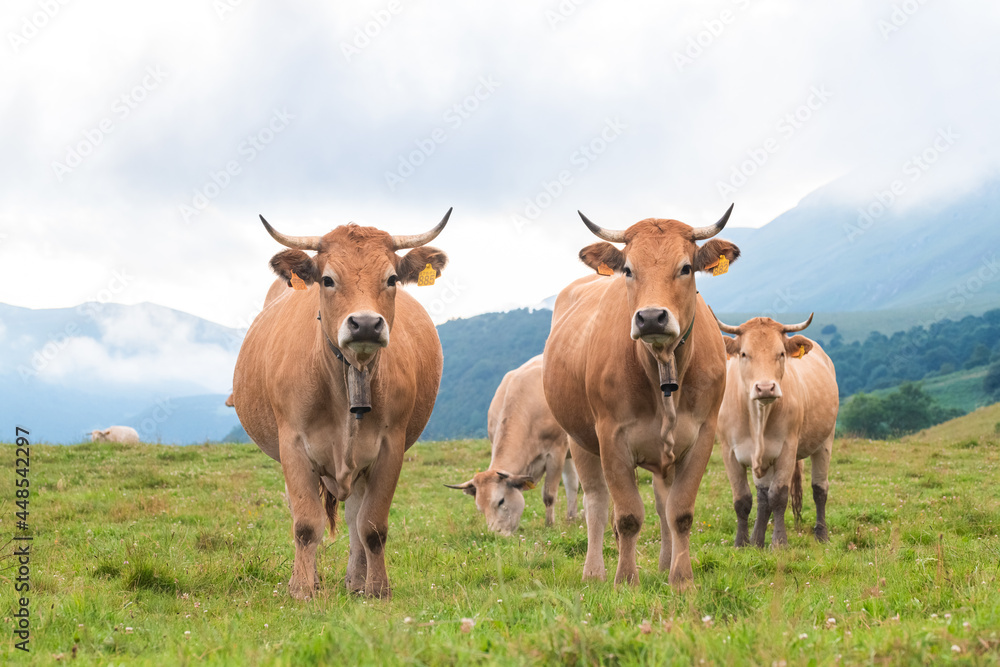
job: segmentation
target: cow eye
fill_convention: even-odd
[[[631,278],[633,275],[631,269],[627,267],[623,267],[623,273],[627,278]]]
[[[683,275],[682,276],[691,274],[692,270],[692,268],[690,264],[686,264],[681,268],[680,275]]]
[[[387,286],[392,287],[396,286],[398,279],[397,275],[393,275],[388,278],[387,282]]]
[[[326,287],[332,287],[334,286],[334,282],[332,278],[328,276],[324,276],[323,279],[323,285]]]
[[[497,506],[499,507],[503,505],[505,501],[505,499],[501,498],[498,503]]]
[[[746,358],[747,356],[745,352],[741,352],[741,356],[742,358]]]

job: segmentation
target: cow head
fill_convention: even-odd
[[[98,442],[107,441],[109,436],[111,432],[111,428],[103,430],[93,430],[90,435],[92,442]]]
[[[811,324],[813,313],[807,320],[799,324],[785,325],[765,317],[754,318],[738,326],[727,325],[717,320],[721,332],[735,335],[735,338],[725,337],[727,354],[737,359],[743,384],[740,390],[752,400],[764,405],[771,404],[782,396],[780,382],[784,375],[786,361],[790,357],[801,358],[813,348],[813,342],[800,334],[788,338],[785,334],[801,331]]]
[[[582,220],[594,234],[608,242],[591,244],[580,251],[580,260],[600,273],[614,272],[625,277],[631,323],[631,337],[648,345],[657,359],[665,360],[666,354],[672,352],[694,318],[696,299],[695,272],[709,270],[720,263],[720,256],[730,263],[739,257],[740,252],[737,246],[727,240],[713,239],[698,247],[697,242],[710,239],[725,227],[733,209],[731,205],[720,220],[711,226],[694,228],[676,220],[648,219],[641,221],[622,231],[600,228],[580,212]],[[621,250],[611,243],[625,243]]]
[[[511,536],[517,528],[526,503],[522,491],[535,487],[531,477],[514,475],[498,470],[489,470],[475,474],[469,481],[459,485],[445,485],[451,488],[459,489],[475,498],[477,509],[485,515],[489,529],[505,536]]]
[[[419,273],[429,264],[438,277],[448,260],[444,251],[426,245],[443,230],[451,214],[451,208],[438,225],[428,232],[415,235],[393,236],[379,229],[351,224],[339,227],[323,236],[295,237],[279,233],[261,216],[262,223],[274,239],[291,249],[278,253],[269,262],[274,272],[293,286],[293,273],[308,286],[318,283],[320,322],[327,336],[342,352],[349,362],[357,366],[366,365],[380,349],[388,345],[393,324],[397,285],[417,281]],[[414,249],[402,256],[397,251],[409,248]],[[307,250],[317,252],[314,256],[306,255]]]

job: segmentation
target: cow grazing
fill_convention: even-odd
[[[136,444],[140,442],[139,434],[134,428],[127,426],[112,426],[102,430],[99,429],[91,431],[90,438],[92,442],[111,442],[132,444]]]
[[[234,371],[233,394],[237,413],[247,434],[265,453],[281,463],[293,522],[295,557],[288,591],[300,600],[311,596],[318,585],[316,551],[324,530],[324,517],[334,530],[338,501],[344,501],[350,544],[345,583],[349,590],[381,598],[392,594],[385,566],[388,514],[406,450],[417,440],[431,413],[442,373],[442,351],[434,325],[423,307],[397,285],[416,282],[422,270],[438,276],[448,261],[444,251],[424,245],[439,235],[452,211],[429,233],[397,237],[374,228],[355,225],[340,226],[323,236],[295,237],[278,233],[261,217],[270,236],[288,248],[271,258],[271,267],[291,289],[269,290],[268,304],[248,329]],[[396,251],[414,248],[403,256]]]
[[[715,224],[697,229],[675,220],[645,219],[622,231],[604,230],[580,214],[590,231],[606,241],[581,249],[580,259],[600,274],[575,281],[559,294],[554,308],[552,329],[544,351],[543,380],[545,395],[558,422],[571,436],[571,452],[582,482],[589,543],[582,577],[605,579],[602,541],[607,520],[609,497],[614,501],[614,528],[619,550],[616,584],[637,582],[636,545],[645,514],[634,471],[637,466],[651,470],[661,533],[660,570],[669,570],[669,582],[676,588],[684,588],[693,580],[689,549],[695,497],[713,447],[718,410],[725,387],[725,349],[711,312],[696,290],[694,274],[736,260],[740,250],[731,242],[713,238],[699,247],[696,242],[710,239],[723,229],[733,207]],[[622,250],[611,243],[625,243]]]
[[[799,520],[802,503],[800,459],[810,457],[813,496],[817,513],[814,535],[820,543],[828,540],[825,510],[828,494],[828,473],[839,405],[838,390],[834,366],[819,344],[801,335],[785,336],[804,329],[813,321],[811,315],[804,323],[787,326],[766,317],[754,318],[736,327],[718,323],[721,330],[736,337],[724,339],[728,355],[726,391],[719,418],[719,434],[726,471],[731,484],[738,524],[735,545],[742,546],[749,543],[763,547],[768,519],[774,514],[773,546],[787,545],[784,515],[791,492],[794,516]],[[758,510],[752,536],[748,540],[748,519],[752,506],[752,492],[746,481],[749,466],[757,490]]]
[[[567,458],[569,443],[568,436],[555,420],[545,400],[542,385],[542,356],[538,355],[505,375],[492,400],[488,414],[488,433],[492,446],[492,458],[488,471],[476,473],[468,482],[448,487],[459,489],[474,497],[478,510],[484,513],[490,530],[509,537],[516,530],[525,506],[522,490],[533,487],[545,475],[543,494],[547,526],[555,522],[555,502],[561,475],[566,489],[568,520],[576,517],[579,482],[573,460]]]

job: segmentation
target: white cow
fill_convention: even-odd
[[[136,444],[140,442],[139,434],[134,428],[127,426],[112,426],[102,430],[94,430],[90,433],[91,442],[112,442],[132,444]]]

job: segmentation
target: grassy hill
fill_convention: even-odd
[[[982,440],[1000,441],[1000,402],[979,408],[968,414],[907,436],[904,440],[911,442],[925,442],[930,443],[984,441]]]
[[[582,523],[563,521],[564,495],[557,499],[557,526],[546,527],[540,493],[530,493],[518,537],[505,539],[488,532],[470,497],[445,487],[488,465],[489,445],[483,440],[420,443],[408,452],[390,516],[387,564],[395,595],[391,601],[368,600],[346,593],[342,585],[348,544],[342,509],[338,535],[319,547],[320,590],[311,602],[294,601],[286,593],[294,549],[280,466],[250,445],[34,445],[31,454],[31,654],[16,652],[10,637],[0,644],[0,664],[248,665],[357,664],[367,665],[926,664],[996,664],[1000,659],[1000,580],[996,566],[1000,543],[1000,487],[990,483],[1000,465],[1000,447],[993,440],[974,448],[953,442],[931,444],[838,439],[834,446],[828,514],[831,543],[817,545],[807,530],[790,530],[787,550],[734,549],[733,499],[717,448],[700,488],[691,532],[695,588],[681,595],[672,591],[657,568],[659,540],[648,472],[638,474],[647,510],[639,541],[640,584],[633,588],[580,580],[587,535]],[[5,444],[0,498],[14,499],[14,446]],[[12,535],[15,510],[11,499],[0,510],[0,532]],[[610,526],[604,538],[605,558],[612,573],[617,556]],[[2,615],[12,618],[14,595],[7,595]],[[807,496],[803,519],[813,521],[813,504]],[[0,560],[10,587],[12,560]]]
[[[983,380],[987,371],[987,367],[979,367],[943,375],[930,377],[920,381],[921,387],[942,406],[961,409],[965,412],[970,412],[990,402],[990,398],[983,392]],[[877,396],[883,396],[897,389],[893,388],[876,390],[870,393]],[[844,398],[841,403],[846,402],[850,398]]]

